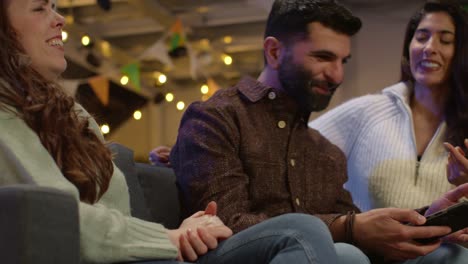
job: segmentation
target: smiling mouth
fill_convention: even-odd
[[[418,66],[424,70],[434,71],[440,69],[441,67],[441,65],[439,63],[431,61],[421,61]]]
[[[49,46],[58,47],[59,47],[63,48],[64,44],[62,40],[57,38],[53,38],[55,39],[52,39],[48,41],[47,42]]]
[[[312,91],[314,91],[316,93],[324,95],[330,95],[332,93],[331,89],[326,88],[328,87],[316,86],[312,86]]]

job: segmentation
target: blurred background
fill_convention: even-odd
[[[262,41],[265,22],[273,0],[58,0],[59,12],[66,18],[67,24],[64,29],[65,48],[68,65],[62,81],[64,88],[78,99],[96,118],[108,140],[121,143],[133,149],[138,161],[146,161],[148,152],[158,145],[173,145],[176,139],[179,122],[184,110],[194,101],[207,99],[218,89],[235,84],[242,76],[249,75],[257,77],[263,67]],[[353,38],[352,58],[345,68],[345,80],[333,99],[331,107],[353,97],[369,93],[374,93],[398,81],[400,58],[404,32],[408,19],[425,0],[342,0],[343,4],[349,8],[363,20],[363,27],[359,34]]]

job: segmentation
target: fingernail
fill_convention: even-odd
[[[425,217],[421,215],[418,215],[418,220],[419,222],[423,222],[425,219]]]

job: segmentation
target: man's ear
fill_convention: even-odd
[[[264,41],[264,52],[266,60],[268,66],[275,70],[279,68],[281,56],[280,56],[283,49],[283,45],[277,38],[273,37],[267,37]]]

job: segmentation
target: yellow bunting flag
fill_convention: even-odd
[[[89,84],[100,101],[104,106],[108,106],[109,102],[109,81],[106,77],[102,76],[96,76],[88,79]]]
[[[220,89],[220,87],[210,76],[207,80],[207,84],[209,88],[209,92],[208,95],[210,96],[214,94],[214,93]]]

